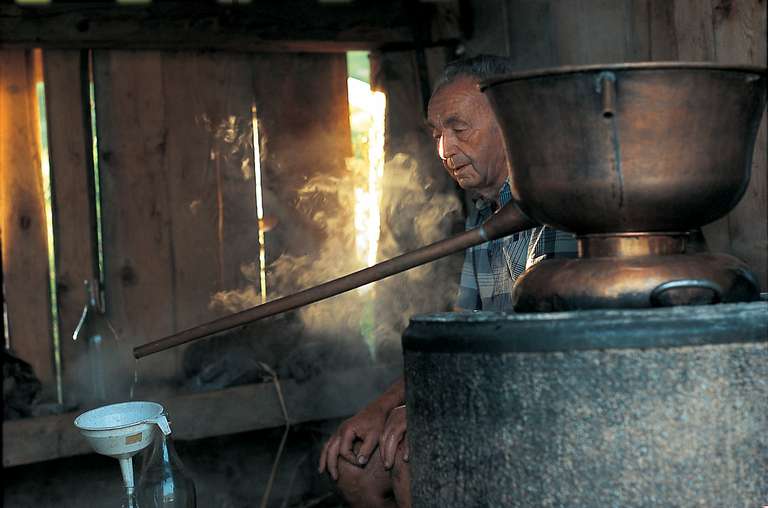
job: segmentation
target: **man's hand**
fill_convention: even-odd
[[[391,410],[387,419],[380,441],[380,451],[385,469],[389,469],[394,465],[395,457],[399,444],[403,441],[403,459],[408,463],[409,457],[409,447],[407,439],[404,439],[407,425],[406,420],[406,405],[401,405]]]
[[[343,422],[337,430],[326,443],[320,455],[319,468],[320,473],[327,470],[334,480],[338,480],[338,461],[339,455],[352,464],[362,466],[366,464],[379,441],[385,426],[386,418],[386,410],[373,403],[357,414]],[[353,446],[356,440],[363,440],[356,457]]]

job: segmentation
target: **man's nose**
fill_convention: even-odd
[[[438,152],[441,159],[448,162],[450,158],[456,154],[456,150],[455,145],[446,135],[442,135],[439,139],[438,146]]]

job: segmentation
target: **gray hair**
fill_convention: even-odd
[[[445,67],[441,75],[438,79],[433,89],[433,94],[442,87],[453,82],[460,76],[466,76],[479,81],[489,78],[495,75],[504,74],[514,71],[514,66],[509,58],[493,55],[477,55],[477,56],[462,58],[448,63]]]

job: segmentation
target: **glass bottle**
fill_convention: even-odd
[[[193,480],[187,473],[183,464],[176,453],[170,434],[166,436],[159,428],[155,428],[152,444],[145,450],[140,474],[136,491],[139,508],[196,508],[196,490]]]
[[[87,301],[79,322],[73,334],[73,340],[83,342],[85,358],[81,361],[78,374],[80,378],[79,402],[81,407],[93,407],[114,402],[130,400],[132,379],[130,368],[130,352],[126,344],[122,343],[105,314],[105,308],[98,282],[85,280],[85,287],[87,294]]]
[[[126,490],[123,497],[121,504],[121,508],[140,508],[136,499],[135,492]]]

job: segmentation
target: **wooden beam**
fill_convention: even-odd
[[[320,2],[313,0],[285,0],[278,2],[254,2],[246,4],[224,4],[216,2],[153,2],[147,5],[121,5],[114,2],[89,2],[53,4],[45,6],[0,5],[0,47],[112,48],[133,49],[225,49],[243,51],[260,51],[329,52],[376,48],[389,45],[409,45],[450,41],[460,39],[458,1],[428,2],[413,0],[334,2]]]
[[[190,440],[283,426],[285,422],[274,384],[270,382],[239,386],[217,391],[193,394],[158,400],[168,411],[174,438],[178,440]],[[353,414],[377,396],[403,373],[396,368],[378,366],[324,374],[304,383],[288,380],[281,382],[290,424],[346,417]],[[8,467],[91,453],[90,448],[72,423],[78,414],[73,412],[59,415],[8,421],[3,422],[3,467]]]

